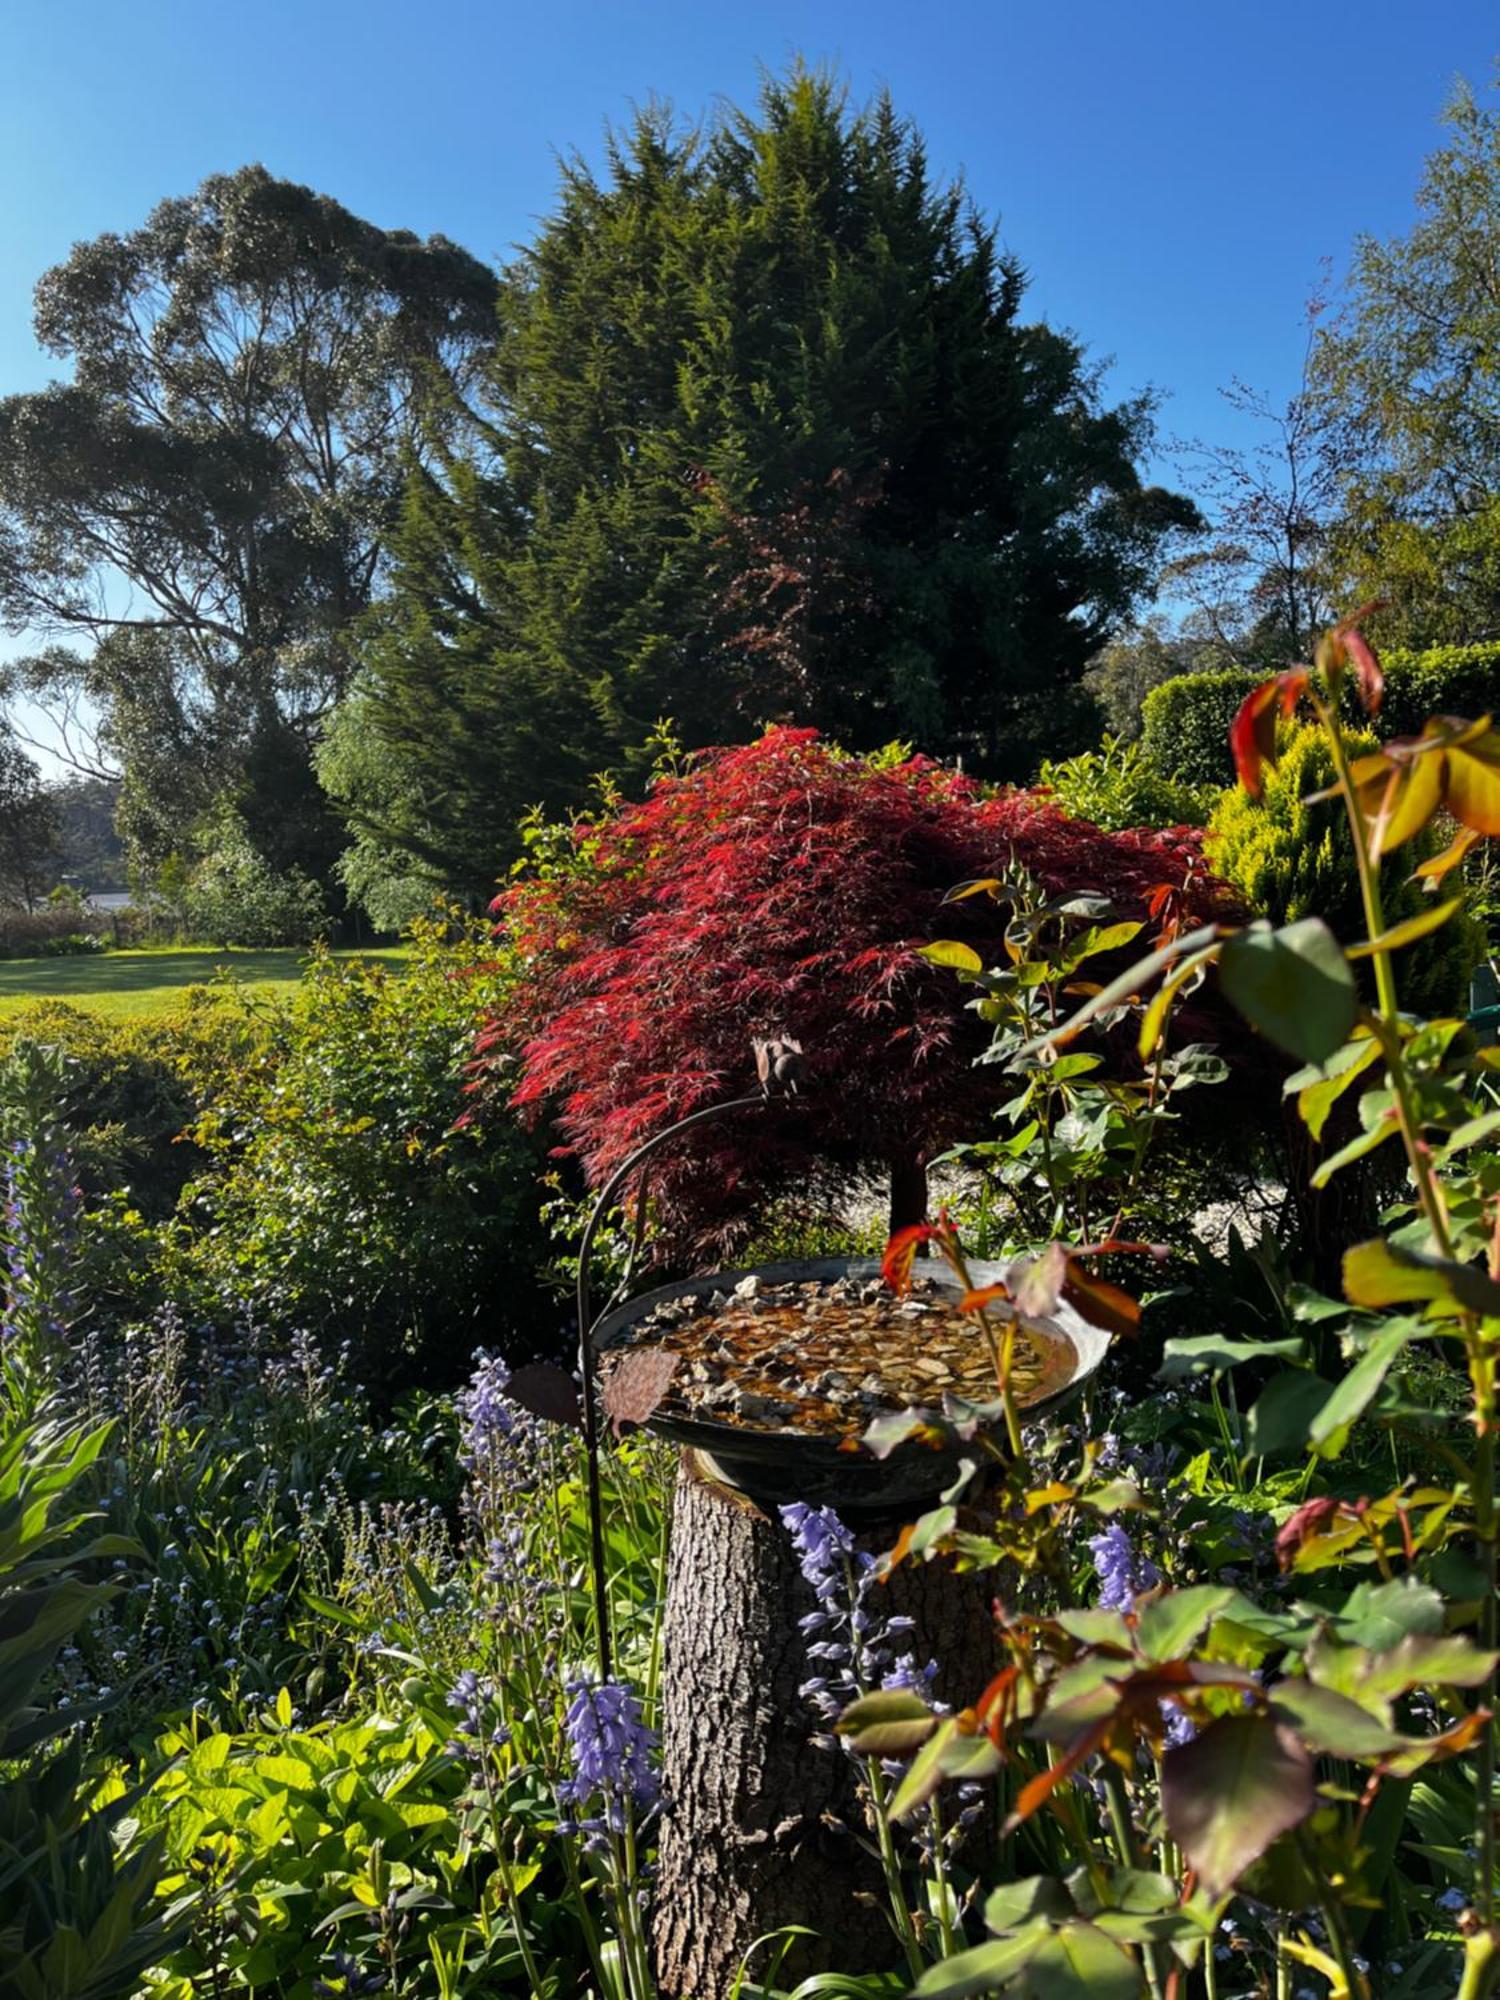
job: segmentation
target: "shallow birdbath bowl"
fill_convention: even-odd
[[[595,1329],[595,1353],[606,1385],[614,1362],[634,1350],[653,1349],[675,1357],[674,1372],[646,1428],[692,1451],[703,1474],[768,1509],[798,1501],[833,1508],[851,1524],[904,1514],[930,1502],[955,1480],[963,1456],[981,1460],[1006,1450],[1004,1425],[992,1422],[972,1445],[938,1448],[912,1439],[877,1459],[859,1441],[876,1418],[912,1408],[961,1414],[963,1404],[993,1404],[998,1393],[988,1345],[973,1317],[958,1310],[961,1288],[945,1263],[915,1261],[909,1293],[899,1298],[884,1284],[878,1262],[827,1258],[712,1274],[654,1290],[609,1313]],[[1104,1358],[1110,1336],[1062,1304],[1050,1318],[1017,1331],[1011,1378],[1015,1403],[1028,1420],[1055,1411],[1076,1395]],[[969,1269],[976,1289],[1001,1281],[1005,1267],[975,1262]]]

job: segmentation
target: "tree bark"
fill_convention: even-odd
[[[666,1613],[663,1736],[665,1810],[660,1839],[653,1925],[656,1978],[670,2000],[724,2000],[750,1947],[787,1925],[807,1926],[817,1936],[796,1941],[781,1970],[787,1984],[820,1970],[873,1971],[895,1964],[898,1956],[882,1875],[871,1853],[852,1760],[841,1746],[814,1743],[824,1727],[797,1690],[820,1670],[796,1621],[814,1605],[785,1529],[744,1496],[701,1475],[685,1453],[676,1495]],[[993,1580],[934,1564],[900,1569],[883,1588],[882,1607],[914,1618],[911,1648],[919,1660],[938,1659],[937,1696],[957,1707],[975,1698],[994,1670]],[[894,1537],[888,1528],[861,1537],[863,1544],[882,1550]]]
[[[926,1166],[912,1157],[897,1157],[890,1161],[889,1234],[894,1235],[898,1230],[926,1221],[928,1211],[928,1187]]]

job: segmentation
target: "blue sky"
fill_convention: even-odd
[[[1282,395],[1296,385],[1303,305],[1326,258],[1342,270],[1356,234],[1405,231],[1423,158],[1438,141],[1437,112],[1460,74],[1487,91],[1500,36],[1493,0],[1261,0],[1250,6],[1215,0],[901,0],[735,5],[723,0],[545,0],[545,5],[475,0],[258,0],[236,7],[214,0],[9,0],[0,103],[0,393],[38,386],[57,370],[30,339],[30,293],[37,276],[79,239],[136,225],[156,200],[251,159],[327,192],[378,224],[446,233],[481,255],[502,259],[550,208],[559,151],[598,155],[604,124],[654,93],[691,115],[753,95],[759,65],[781,66],[794,52],[838,65],[858,98],[884,83],[925,134],[936,170],[958,172],[1031,273],[1030,312],[1078,332],[1097,358],[1112,357],[1111,389],[1165,391],[1164,432],[1232,436],[1216,390],[1233,374]]]

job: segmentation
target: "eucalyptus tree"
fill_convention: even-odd
[[[1326,416],[1346,438],[1348,468],[1331,537],[1332,566],[1341,599],[1386,598],[1382,635],[1416,646],[1482,639],[1500,634],[1500,112],[1461,84],[1443,113],[1448,137],[1426,160],[1417,193],[1415,222],[1408,234],[1385,241],[1365,236],[1356,246],[1344,310],[1321,338],[1315,353],[1315,382]]]
[[[86,686],[108,750],[122,767],[137,840],[160,849],[219,791],[232,793],[258,841],[276,861],[305,857],[328,832],[308,762],[312,739],[350,677],[350,631],[375,592],[410,459],[445,433],[453,386],[465,383],[494,334],[496,274],[447,239],[381,229],[313,191],[251,165],[158,205],[141,228],[81,243],[37,284],[34,321],[41,346],[71,366],[71,379],[0,402],[0,612],[11,626],[72,643],[35,657],[14,676],[35,692]]]

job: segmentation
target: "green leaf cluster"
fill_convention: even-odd
[[[1060,806],[1073,817],[1090,821],[1108,831],[1203,824],[1217,795],[1213,787],[1182,782],[1167,775],[1138,741],[1106,735],[1097,750],[1082,752],[1067,760],[1044,760],[1037,773],[1037,785],[1050,791]]]
[[[0,1792],[0,1989],[19,2000],[113,2000],[174,1941],[180,1907],[169,1909],[156,1899],[163,1839],[140,1840],[123,1821],[134,1799],[117,1786],[106,1803],[98,1798],[101,1774],[90,1765],[82,1725],[97,1711],[49,1705],[46,1679],[62,1647],[115,1595],[117,1586],[95,1580],[100,1561],[130,1555],[134,1545],[119,1536],[96,1533],[81,1489],[108,1438],[108,1426],[84,1432],[47,1407],[9,1421],[0,1451],[0,1754],[8,1773]]]
[[[363,1379],[406,1379],[455,1346],[465,1355],[480,1341],[534,1337],[546,1322],[538,1278],[548,1250],[538,1213],[540,1150],[511,1120],[498,1115],[468,1123],[465,1085],[475,1034],[496,1003],[506,975],[486,926],[428,919],[411,928],[409,954],[400,964],[314,956],[295,999],[265,1016],[265,1032],[242,1061],[212,1080],[192,1134],[211,1162],[183,1191],[180,1232],[182,1253],[200,1281],[228,1300],[244,1300],[271,1320],[354,1342]],[[505,1318],[496,1325],[492,1303],[505,1300]]]
[[[1337,800],[1313,800],[1333,779],[1332,761],[1318,728],[1304,724],[1284,735],[1276,768],[1266,773],[1262,799],[1255,801],[1239,789],[1224,791],[1209,820],[1205,851],[1211,868],[1241,894],[1250,910],[1280,926],[1320,916],[1337,937],[1359,936],[1363,924],[1358,874]],[[1471,973],[1484,955],[1479,927],[1460,914],[1402,962],[1405,1003],[1416,1013],[1436,1017],[1465,1009]],[[1383,904],[1393,925],[1421,915],[1433,906],[1419,884],[1408,879],[1417,863],[1447,844],[1440,836],[1426,831],[1385,863],[1382,873]]]

